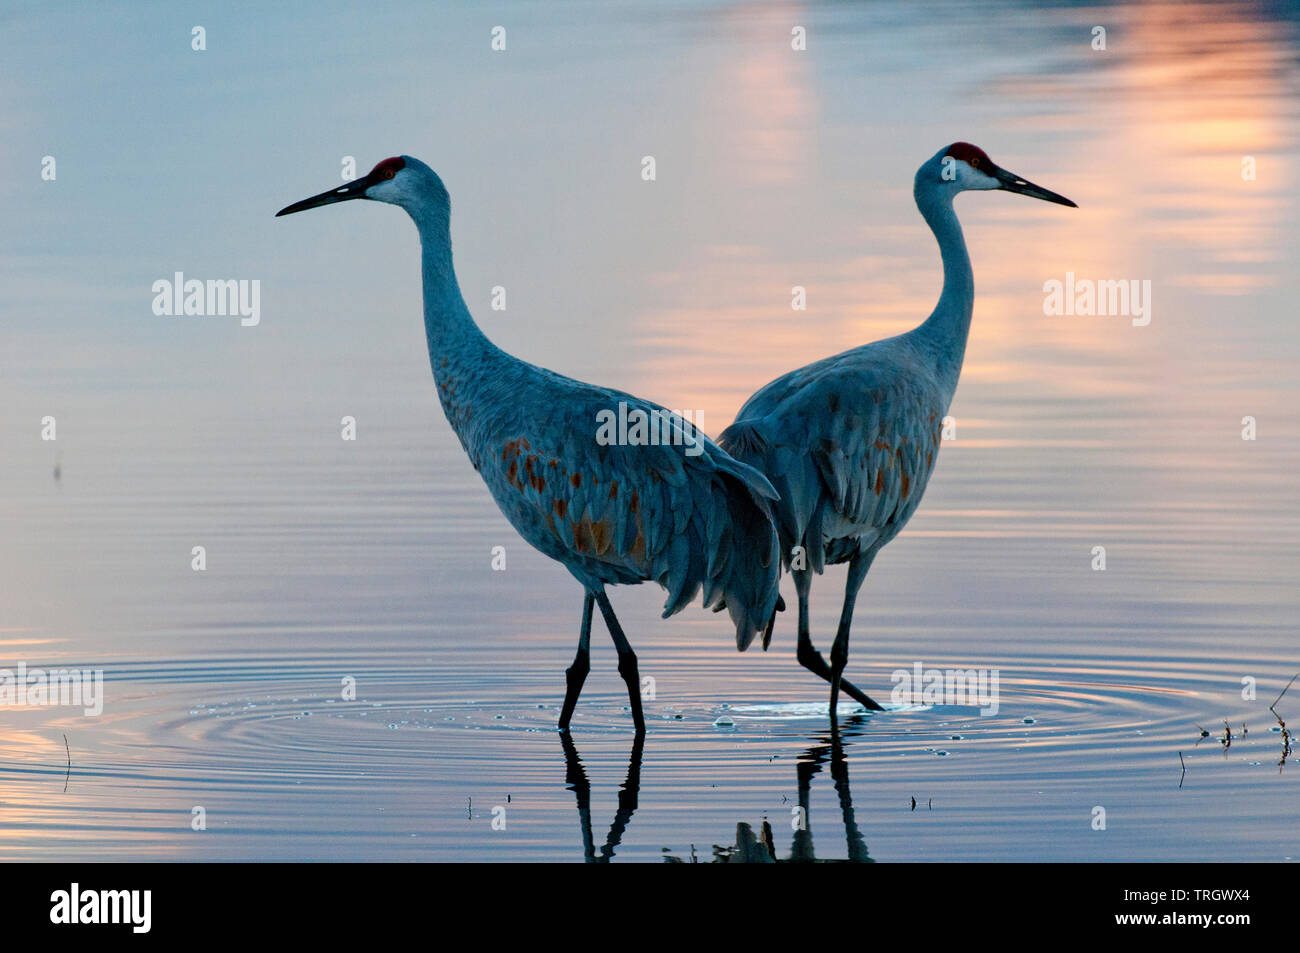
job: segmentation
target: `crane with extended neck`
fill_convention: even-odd
[[[445,416],[505,517],[530,545],[566,566],[585,592],[577,655],[566,673],[567,688],[558,727],[566,732],[587,673],[593,605],[599,607],[616,648],[637,734],[645,732],[637,658],[616,617],[604,587],[653,580],[669,591],[664,616],[679,612],[703,589],[704,605],[725,606],[734,622],[737,648],[746,648],[777,608],[780,561],[771,508],[776,492],[758,471],[733,459],[683,418],[655,404],[612,389],[582,383],[515,358],[492,344],[477,326],[462,297],[452,265],[449,195],[438,174],[418,159],[402,156],[381,160],[367,176],[283,208],[278,216],[348,200],[367,199],[400,206],[412,217],[421,239],[425,328],[433,374]],[[656,423],[663,439],[633,444],[600,439],[601,421],[635,412]]]
[[[798,600],[798,662],[830,683],[830,716],[835,720],[839,689],[870,710],[882,707],[843,678],[855,601],[876,553],[897,535],[916,510],[938,457],[942,424],[957,386],[971,321],[974,298],[973,272],[952,199],[963,190],[1004,190],[1076,208],[1075,203],[998,167],[976,146],[960,141],[940,150],[920,167],[914,179],[914,200],[940,247],[944,278],[939,302],[926,320],[913,330],[820,360],[775,379],[752,396],[717,442],[737,459],[752,464],[767,476],[781,497],[775,506],[784,564],[793,574]],[[829,666],[813,645],[809,629],[809,596],[812,573],[839,563],[848,563],[845,593]]]

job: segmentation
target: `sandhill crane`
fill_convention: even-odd
[[[776,508],[783,563],[793,572],[799,603],[797,659],[805,667],[831,683],[830,714],[834,720],[840,688],[869,710],[881,707],[841,676],[847,662],[850,625],[857,595],[877,552],[898,534],[920,502],[939,452],[941,427],[956,388],[966,346],[974,298],[972,268],[952,201],[960,191],[1001,189],[1073,207],[1075,203],[997,167],[977,146],[959,141],[939,151],[919,168],[914,181],[914,200],[939,244],[944,274],[942,293],[930,317],[911,331],[832,356],[789,373],[766,385],[749,399],[717,442],[737,459],[754,465],[767,476],[780,495]],[[810,639],[808,601],[812,572],[847,561],[846,591],[829,667]]]
[[[531,546],[563,564],[585,589],[577,657],[566,672],[567,689],[558,724],[566,732],[589,667],[589,638],[594,604],[599,606],[616,648],[638,735],[644,731],[637,659],[613,611],[604,586],[653,580],[669,590],[663,616],[679,612],[703,588],[705,605],[725,605],[735,625],[737,648],[744,650],[776,609],[780,564],[770,502],[776,494],[761,473],[734,460],[679,415],[619,391],[578,382],[513,357],[492,344],[476,325],[463,299],[452,266],[449,193],[433,170],[415,158],[404,156],[381,160],[367,176],[283,208],[278,216],[357,198],[396,204],[411,215],[421,239],[425,328],[434,379],[445,415],[505,517]],[[622,414],[642,424],[622,432],[623,444],[599,439],[608,414]]]

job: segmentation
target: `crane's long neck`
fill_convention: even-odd
[[[943,288],[938,302],[928,319],[913,332],[915,338],[929,353],[936,369],[950,393],[954,392],[962,364],[971,321],[974,297],[973,273],[961,227],[952,205],[952,196],[947,190],[931,187],[920,187],[915,190],[915,197],[919,210],[934,234],[940,248],[944,275]]]
[[[435,379],[441,384],[449,377],[466,384],[464,377],[480,370],[483,360],[497,350],[476,325],[463,299],[453,268],[448,216],[414,216],[421,237],[424,317],[430,360]]]
[[[474,429],[484,423],[475,411],[494,402],[483,395],[500,385],[502,360],[511,360],[488,340],[475,323],[464,301],[453,269],[448,210],[444,205],[429,215],[413,213],[421,237],[424,313],[429,355],[437,392],[445,416],[477,468],[480,464],[481,441],[475,438]]]

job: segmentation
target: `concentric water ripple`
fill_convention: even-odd
[[[109,828],[139,852],[219,857],[261,852],[327,858],[343,851],[363,831],[373,851],[373,817],[404,818],[407,838],[382,837],[384,848],[408,857],[571,856],[573,775],[554,729],[561,680],[537,652],[523,669],[493,681],[458,670],[440,654],[379,659],[356,657],[228,657],[116,666],[105,671],[110,703],[93,731],[69,730],[73,763],[67,796],[61,794],[64,765],[20,750],[0,768],[13,811],[27,812],[27,838],[9,837],[10,850],[77,851],[56,833],[89,824],[105,837],[104,803],[131,791]],[[1023,798],[1027,819],[1045,807],[1086,812],[1110,800],[1119,816],[1138,809],[1149,824],[1160,799],[1235,798],[1257,786],[1294,790],[1300,762],[1294,755],[1279,769],[1283,738],[1271,728],[1266,702],[1249,704],[1214,690],[1219,664],[1203,658],[1164,664],[999,658],[999,711],[984,717],[975,706],[892,705],[878,714],[841,706],[842,748],[862,828],[875,834],[872,851],[909,859],[906,836],[915,796],[933,824],[939,816],[981,816]],[[650,856],[726,839],[735,824],[782,818],[799,799],[800,765],[824,760],[831,741],[822,684],[791,668],[778,686],[747,678],[723,698],[715,690],[719,670],[734,668],[734,656],[691,651],[658,673],[660,682],[690,688],[646,701],[649,734],[638,784],[642,809],[621,839],[617,853]],[[609,795],[624,782],[632,734],[621,683],[606,671],[583,696],[575,723],[574,746],[595,791]],[[991,844],[979,825],[950,829],[950,851],[988,856],[1023,855],[1018,839]],[[488,837],[492,809],[505,797],[507,815],[519,814],[527,835]],[[428,829],[462,813],[468,839],[428,835]],[[188,830],[194,804],[208,811],[209,831]],[[341,697],[341,671],[356,679],[356,699]],[[1051,836],[1028,819],[1022,835],[1039,840]],[[827,785],[812,789],[812,803],[839,795]],[[1114,856],[1131,856],[1124,837],[1112,837]],[[34,733],[45,738],[63,732],[56,719]],[[691,815],[673,811],[673,803],[693,803]],[[1094,845],[1082,841],[1075,852],[1088,857]],[[1290,857],[1290,833],[1277,848]],[[1234,737],[1223,745],[1225,718]]]

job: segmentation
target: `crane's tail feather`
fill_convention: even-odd
[[[754,468],[727,457],[716,461],[720,471],[714,481],[715,512],[722,517],[715,539],[710,539],[708,575],[704,583],[705,604],[727,609],[736,628],[737,650],[745,650],[760,633],[766,633],[763,642],[765,649],[770,638],[768,624],[779,598],[780,552],[771,501],[777,497],[769,482]]]
[[[736,628],[737,650],[744,651],[761,632],[764,636],[762,644],[765,650],[770,640],[769,620],[774,616],[776,603],[779,597],[780,548],[769,503],[734,493],[728,500],[731,519],[724,545],[730,549],[729,558],[718,579],[719,603],[725,605]]]
[[[737,623],[737,645],[743,651],[760,632],[762,648],[766,651],[770,643],[777,611],[782,611],[785,606],[778,589],[783,560],[782,548],[777,530],[778,513],[774,503],[781,498],[761,465],[766,459],[772,447],[755,422],[736,421],[719,435],[718,445],[733,458],[733,463],[741,479],[751,486],[751,499],[762,516],[761,522],[752,512],[734,518],[740,532],[750,540],[746,556],[758,557],[749,569],[752,579],[764,582],[761,611],[744,619],[744,626],[733,609],[732,616]],[[725,598],[716,608],[732,608],[731,600]]]
[[[761,633],[765,649],[770,638],[770,622],[780,595],[778,589],[781,566],[780,543],[776,530],[773,502],[779,498],[776,490],[759,469],[737,460],[712,443],[701,467],[691,467],[696,479],[688,525],[683,511],[677,513],[679,527],[651,576],[669,591],[663,613],[665,618],[683,609],[702,588],[704,607],[728,611],[735,626],[737,648],[743,651]]]
[[[737,649],[744,651],[766,628],[779,598],[780,549],[770,499],[776,493],[760,472],[721,453],[714,453],[712,472],[696,497],[691,530],[675,537],[657,579],[669,592],[663,613],[665,618],[684,608],[702,588],[704,607],[728,611],[735,627]]]

